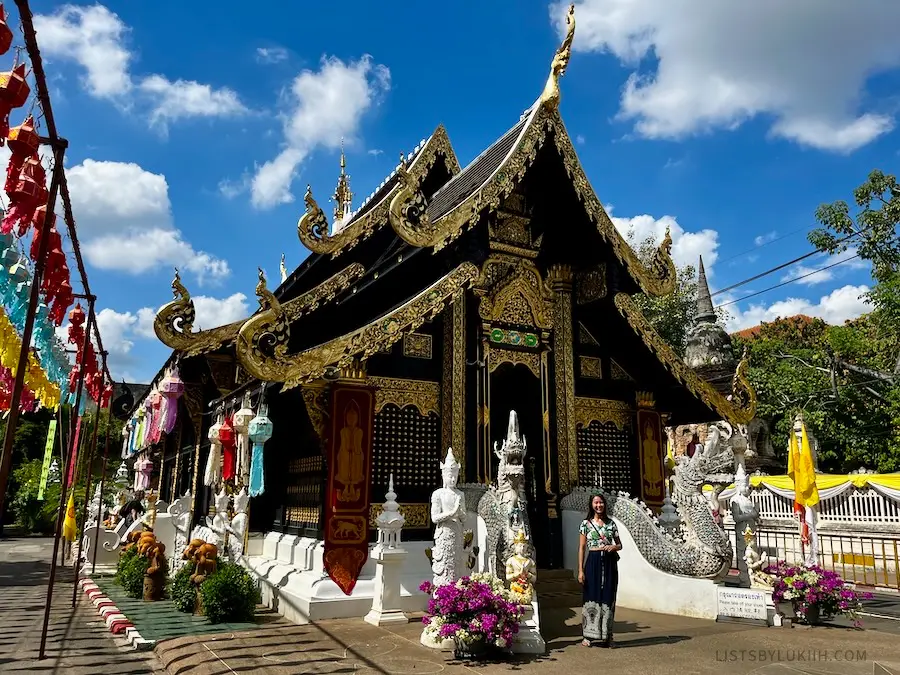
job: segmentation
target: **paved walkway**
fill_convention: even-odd
[[[0,669],[0,673],[65,673],[69,675],[153,674],[165,672],[152,653],[138,653],[128,649],[124,642],[110,634],[83,593],[78,592],[76,609],[72,609],[72,569],[59,569],[55,587],[47,641],[46,659],[38,661],[38,654],[53,540],[30,538],[0,540]]]

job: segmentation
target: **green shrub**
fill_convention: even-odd
[[[133,547],[121,555],[117,567],[115,580],[129,597],[139,599],[143,598],[143,587],[144,577],[149,567],[149,560],[138,554],[136,547]]]
[[[48,535],[55,531],[57,515],[59,507],[60,489],[59,482],[48,482],[42,500],[37,499],[43,461],[36,459],[22,464],[12,472],[12,479],[16,487],[10,506],[15,515],[17,524],[27,533]]]
[[[195,565],[194,561],[189,561],[177,572],[173,578],[170,591],[170,595],[177,609],[182,612],[189,613],[193,613],[196,605],[196,586],[191,582],[190,577],[194,573]]]
[[[205,613],[212,624],[236,621],[253,621],[256,605],[259,601],[259,591],[251,576],[241,566],[226,562],[219,562],[216,572],[203,582],[200,587],[200,593]]]

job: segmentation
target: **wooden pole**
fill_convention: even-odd
[[[59,543],[64,515],[66,508],[66,500],[68,488],[67,481],[67,468],[63,467],[60,501],[55,533],[54,548],[47,590],[39,652],[39,659],[47,658],[45,652],[50,613],[57,566],[57,558],[59,551]],[[72,415],[77,416],[79,412],[84,382],[84,371],[80,370],[77,382],[75,404],[72,410]],[[90,312],[87,319],[85,335],[82,346],[82,352],[86,349],[89,342],[94,314]],[[69,453],[76,452],[74,436],[71,436]],[[93,301],[88,300],[92,306]],[[73,468],[73,480],[75,472]]]
[[[102,527],[103,493],[104,493],[109,453],[111,426],[112,417],[111,408],[108,404],[107,409],[107,424],[104,447],[104,454],[100,486],[100,494],[101,498],[100,511],[98,515],[98,525],[95,534],[92,550],[92,562],[91,575],[95,573],[96,567],[97,549],[99,538],[100,527]],[[106,354],[103,354],[104,363],[106,360]]]
[[[2,525],[12,460],[13,447],[19,416],[25,374],[28,370],[32,338],[37,309],[40,299],[40,288],[45,272],[50,230],[54,220],[54,210],[60,185],[62,179],[64,154],[67,143],[63,138],[53,145],[54,165],[46,205],[46,214],[43,226],[40,231],[38,250],[22,334],[20,352],[12,389],[9,413],[7,418],[0,469],[0,533],[2,533]]]

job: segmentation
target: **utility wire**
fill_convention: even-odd
[[[859,254],[854,255],[808,273],[788,280],[759,291],[728,302],[723,303],[717,306],[717,309],[725,307],[759,295],[795,282],[814,275],[859,257]]]
[[[739,253],[719,261],[720,264],[743,256],[759,249],[770,245],[794,235],[800,232],[807,230],[808,228],[804,226],[768,241],[765,241],[758,245]]]
[[[815,249],[815,250],[749,278],[717,291],[710,295],[715,296],[726,292],[747,284],[797,263],[810,257],[825,252],[821,249]],[[866,230],[860,230],[835,241],[834,245],[840,244],[863,233]]]

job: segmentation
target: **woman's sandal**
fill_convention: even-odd
[[[586,647],[591,647],[592,645],[592,643],[587,639],[583,639],[581,642],[581,646]]]

